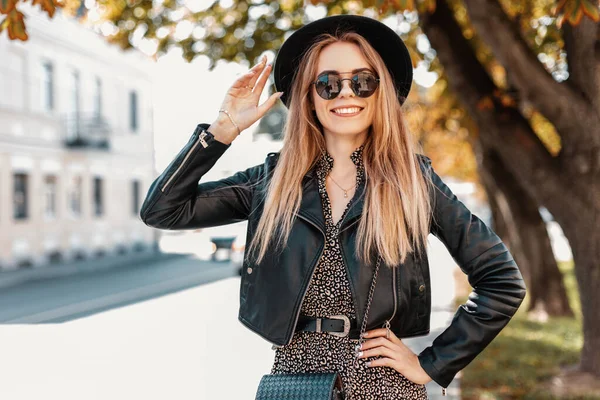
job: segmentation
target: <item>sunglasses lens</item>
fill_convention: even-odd
[[[354,93],[358,96],[364,98],[371,96],[374,93],[378,86],[378,82],[376,78],[373,74],[366,72],[360,72],[352,77],[352,81]]]
[[[329,100],[335,98],[339,93],[341,89],[341,84],[339,76],[332,74],[326,74],[318,76],[315,87],[318,94],[324,99]]]
[[[338,96],[342,88],[342,80],[340,76],[333,73],[319,75],[315,84],[316,91],[322,99],[330,100]],[[360,72],[352,76],[351,81],[351,86],[354,93],[358,96],[364,98],[371,96],[376,90],[378,86],[377,78],[372,74],[368,72]]]

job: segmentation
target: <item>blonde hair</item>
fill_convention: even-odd
[[[311,108],[310,95],[320,53],[328,45],[337,42],[355,43],[360,49],[364,57],[380,78],[380,84],[376,94],[373,121],[363,149],[365,176],[365,202],[356,237],[357,246],[355,256],[363,263],[369,263],[373,261],[369,255],[376,251],[387,265],[394,266],[404,262],[409,253],[424,250],[429,230],[431,208],[427,182],[431,183],[421,172],[415,150],[421,146],[414,143],[405,124],[393,80],[382,58],[362,36],[354,32],[338,32],[334,34],[322,34],[308,50],[302,59],[292,82],[288,116],[284,126],[283,146],[271,179],[265,187],[264,209],[246,253],[259,252],[255,260],[259,264],[264,257],[271,241],[276,237],[276,250],[282,248],[287,241],[297,213],[300,207],[302,195],[302,180],[306,173],[313,168],[326,146],[320,123]]]

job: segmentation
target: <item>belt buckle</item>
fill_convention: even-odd
[[[327,333],[331,335],[340,337],[344,337],[348,335],[350,330],[350,320],[348,316],[344,315],[333,315],[326,318],[332,319],[336,319],[343,320],[344,322],[344,331],[342,332],[335,332],[327,331]]]

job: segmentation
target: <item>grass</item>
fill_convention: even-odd
[[[508,324],[500,333],[463,371],[461,382],[462,398],[466,400],[479,399],[483,400],[526,399],[554,399],[549,395],[536,387],[543,381],[557,374],[560,367],[578,363],[583,341],[581,322],[581,310],[576,281],[572,262],[559,263],[568,293],[570,303],[577,317],[573,318],[549,318],[547,322],[528,321],[526,311],[529,302],[527,296],[517,312]],[[599,399],[599,396],[577,396],[575,397],[561,397],[561,399]],[[457,299],[457,306],[466,301],[466,296]]]

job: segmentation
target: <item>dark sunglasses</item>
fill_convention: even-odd
[[[379,84],[379,79],[373,74],[367,71],[362,71],[355,74],[350,78],[346,78],[342,79],[340,75],[336,73],[323,73],[318,76],[316,81],[312,83],[320,97],[326,100],[330,100],[336,98],[342,90],[342,82],[345,80],[350,80],[350,86],[355,95],[362,98],[367,98],[374,94]]]

